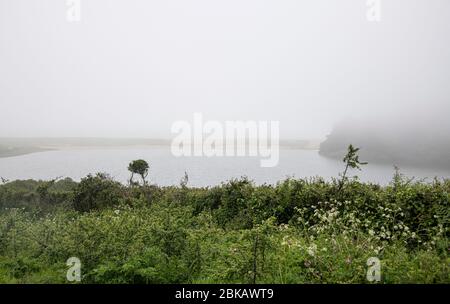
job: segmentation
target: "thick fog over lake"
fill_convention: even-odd
[[[377,126],[393,120],[406,130],[418,120],[433,122],[433,128],[443,128],[443,132],[449,133],[449,126],[436,123],[435,114],[450,112],[450,2],[446,0],[398,0],[382,1],[380,22],[368,22],[366,1],[354,0],[336,1],[332,0],[312,1],[283,0],[279,1],[238,0],[224,1],[198,0],[144,1],[95,0],[81,1],[81,21],[71,22],[66,21],[67,7],[65,1],[1,0],[0,8],[0,137],[170,137],[170,127],[174,120],[190,120],[194,111],[201,111],[208,120],[279,120],[281,136],[285,138],[325,138],[335,124],[349,118],[365,119],[369,115]]]
[[[212,302],[218,299],[273,302],[301,296],[305,284],[449,284],[450,153],[450,0],[0,0],[0,284],[136,284],[149,286],[152,296],[172,302]],[[336,299],[340,293],[316,293],[316,298],[327,294]],[[107,293],[114,298],[121,292],[119,287]]]

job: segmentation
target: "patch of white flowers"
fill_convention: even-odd
[[[316,255],[317,249],[317,245],[313,243],[312,245],[311,243],[311,245],[307,247],[307,252],[310,256],[314,257]]]
[[[358,202],[345,201],[343,202],[333,201],[327,202],[320,202],[308,208],[295,208],[297,215],[297,225],[316,235],[324,233],[329,233],[332,235],[340,234],[347,235],[357,234],[366,231],[369,236],[369,240],[379,241],[383,242],[388,241],[400,240],[406,242],[413,240],[420,243],[420,237],[407,226],[403,221],[405,215],[402,209],[396,206],[377,206],[376,210],[368,208],[360,210],[354,205]],[[439,231],[436,231],[436,236],[442,236],[445,230],[441,224]],[[436,240],[433,240],[429,243],[434,244]],[[380,251],[380,248],[375,251]]]

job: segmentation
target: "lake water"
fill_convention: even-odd
[[[163,185],[171,185],[178,184],[185,171],[189,174],[189,186],[204,186],[215,185],[232,178],[246,176],[258,183],[275,183],[289,176],[298,178],[303,177],[321,176],[325,178],[336,177],[343,169],[343,162],[319,156],[318,151],[309,150],[281,149],[279,165],[272,168],[260,168],[260,158],[254,157],[176,157],[171,154],[170,147],[153,147],[149,148],[79,149],[40,152],[16,157],[0,158],[0,176],[9,180],[24,179],[41,179],[46,180],[58,177],[70,177],[74,180],[78,180],[90,173],[103,172],[107,173],[115,179],[125,183],[129,177],[127,166],[130,161],[136,159],[146,159],[150,164],[150,171],[149,178],[152,183]],[[394,173],[393,166],[374,164],[370,164],[363,167],[363,171],[352,171],[352,175],[358,174],[361,180],[386,184],[391,180]],[[449,178],[450,172],[403,167],[400,171],[407,176],[431,179],[435,176]]]

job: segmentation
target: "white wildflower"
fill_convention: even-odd
[[[315,244],[313,244],[307,248],[307,251],[310,256],[314,257],[316,253],[317,249],[317,245]]]

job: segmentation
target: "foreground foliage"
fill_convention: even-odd
[[[344,187],[340,179],[327,182],[319,178],[299,180],[288,179],[275,185],[255,185],[245,178],[234,180],[212,188],[189,188],[184,182],[178,187],[161,187],[150,185],[125,187],[103,174],[85,177],[79,184],[68,179],[57,181],[15,181],[0,186],[0,283],[66,283],[67,259],[76,256],[82,263],[82,283],[366,283],[367,261],[370,257],[378,257],[381,262],[381,283],[450,283],[448,254],[450,181],[412,182],[397,174],[390,185],[384,187],[352,180],[347,180]]]

